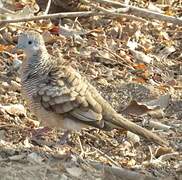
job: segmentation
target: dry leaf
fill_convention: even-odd
[[[176,51],[175,47],[173,46],[169,46],[171,47],[166,47],[164,48],[160,51],[159,52],[157,55],[158,58],[162,60],[164,60],[172,53]]]
[[[144,84],[146,81],[147,80],[141,77],[136,77],[138,78],[132,78],[132,81],[142,84]]]
[[[33,152],[29,154],[28,153],[27,159],[32,162],[40,163],[44,160],[43,159],[41,156],[34,152]]]
[[[4,106],[0,105],[0,109],[1,111],[5,111],[10,114],[13,115],[22,115],[26,116],[26,110],[22,104],[13,104],[9,105],[2,105]]]
[[[77,178],[80,176],[82,176],[80,175],[84,172],[83,171],[81,168],[77,167],[69,167],[71,168],[66,168],[66,171],[71,175],[74,177],[78,177]]]
[[[131,50],[130,48],[130,51],[134,57],[138,62],[143,62],[149,64],[151,63],[153,59],[149,56],[145,54],[142,52],[135,50]]]
[[[131,101],[129,105],[123,110],[121,111],[123,115],[124,114],[133,114],[138,116],[144,114],[148,112],[150,110],[144,105],[139,105],[138,102],[134,101]]]
[[[166,147],[160,147],[156,149],[155,153],[155,157],[158,158],[162,155],[170,153],[172,153],[173,149],[172,151],[172,148]]]
[[[129,131],[127,131],[127,138],[132,142],[135,144],[139,144],[140,140],[140,137],[137,135]]]
[[[159,122],[150,120],[147,122],[147,126],[148,126],[155,129],[160,130],[168,130],[172,127],[170,126],[168,126]]]
[[[170,97],[170,95],[162,95],[164,96],[160,96],[159,99],[152,100],[150,101],[142,102],[138,102],[134,100],[132,100],[128,106],[123,110],[122,109],[122,113],[126,114],[130,114],[141,115],[146,113],[157,108],[164,109],[169,105]]]
[[[153,109],[154,109],[158,107],[161,109],[165,109],[169,104],[170,99],[170,95],[168,94],[164,95],[161,96],[157,99],[145,102],[138,102],[139,105],[144,105],[148,107],[146,108]]]

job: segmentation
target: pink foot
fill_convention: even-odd
[[[47,133],[52,130],[51,128],[47,127],[42,127],[44,128],[40,128],[33,130],[32,135],[34,137],[38,137],[43,136]]]

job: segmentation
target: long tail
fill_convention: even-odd
[[[142,136],[147,139],[156,143],[162,146],[167,146],[169,145],[168,142],[162,139],[157,135],[146,129],[128,120],[121,115],[117,113],[105,99],[98,93],[94,87],[90,86],[91,89],[92,87],[92,94],[94,98],[103,108],[104,118],[107,122],[109,124],[113,124],[113,125],[118,127],[123,128],[130,131],[134,133]]]
[[[132,132],[141,136],[162,146],[167,146],[169,145],[168,142],[162,139],[157,135],[146,129],[128,120],[119,114],[117,113],[115,113],[110,116],[112,117],[110,121],[110,122],[117,126],[121,127]]]

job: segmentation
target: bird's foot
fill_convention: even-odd
[[[59,140],[56,144],[58,145],[62,145],[69,144],[70,143],[69,138],[69,133],[70,135],[72,131],[68,130],[66,131],[65,132],[62,136],[61,136]],[[86,154],[89,154],[85,151],[84,151],[80,138],[80,134],[76,132],[74,132],[74,134],[76,137],[75,141],[76,139],[79,145],[80,149],[80,151],[81,151],[79,156],[81,157],[85,157]]]
[[[67,144],[69,140],[69,136],[70,132],[68,129],[66,132],[65,131],[63,135],[62,135],[57,143],[57,144],[62,145]]]
[[[42,127],[44,128],[39,128],[32,131],[32,137],[36,137],[34,138],[43,136],[53,129],[49,128],[50,127]]]

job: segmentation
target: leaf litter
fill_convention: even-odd
[[[130,169],[139,174],[138,178],[142,178],[142,174],[147,177],[173,179],[181,177],[182,169],[182,136],[182,105],[181,101],[182,95],[181,46],[181,27],[155,20],[143,22],[128,20],[119,17],[95,16],[82,18],[64,18],[60,20],[41,20],[11,24],[0,24],[0,122],[0,172],[4,179],[100,179],[121,179],[123,168]],[[33,30],[41,32],[44,37],[48,51],[52,54],[58,54],[64,58],[96,87],[102,95],[119,113],[133,121],[153,131],[170,142],[170,147],[163,148],[145,140],[130,132],[114,130],[110,132],[105,132],[92,128],[83,130],[79,133],[85,156],[80,157],[81,149],[76,135],[72,133],[67,144],[61,146],[58,142],[63,133],[63,130],[50,130],[43,136],[32,137],[33,131],[39,127],[35,117],[27,108],[26,102],[21,97],[21,89],[19,71],[24,56],[19,51],[15,56],[13,49],[17,42],[17,35],[25,30]],[[31,16],[35,13],[41,14],[46,2],[42,1],[10,0],[6,2],[2,1],[2,7],[11,10],[1,14],[0,19],[11,19]],[[153,3],[145,1],[130,1],[131,5],[145,7],[153,11],[168,14],[172,12],[180,17],[180,2],[157,1]],[[94,8],[79,1],[69,0],[70,6],[66,6],[67,11],[72,11],[71,7],[78,10]],[[64,5],[64,1],[58,5],[56,1],[52,1],[50,12],[60,12]],[[110,9],[110,5],[100,5]]]

